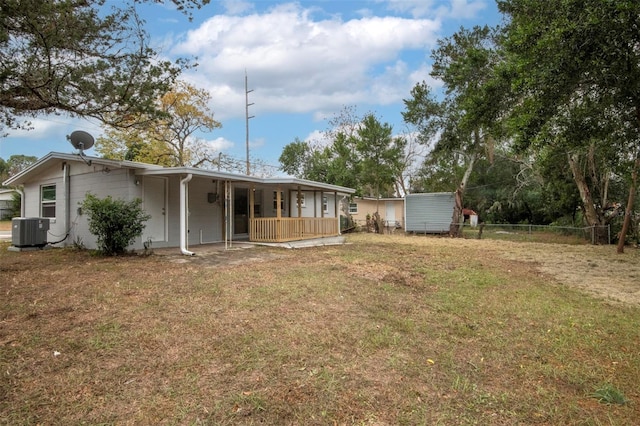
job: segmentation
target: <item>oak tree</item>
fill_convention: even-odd
[[[103,0],[3,0],[0,10],[0,131],[7,128],[29,127],[28,119],[37,115],[54,113],[93,118],[115,126],[129,124],[131,115],[142,114],[146,116],[158,113],[155,102],[156,98],[165,93],[179,74],[188,64],[183,58],[174,62],[162,60],[150,44],[143,22],[136,12],[135,5],[142,0],[128,0],[111,7]],[[166,0],[173,2],[179,10],[187,11],[205,5],[210,0]],[[146,0],[155,3],[165,3],[161,0]]]
[[[622,253],[637,190],[637,177],[640,161],[640,2],[632,0],[553,0],[542,2],[535,0],[497,0],[499,10],[506,15],[507,21],[503,35],[503,45],[506,59],[500,73],[509,77],[515,100],[509,121],[518,147],[536,149],[560,142],[567,155],[577,184],[581,191],[586,216],[592,226],[597,224],[597,215],[592,211],[594,204],[578,163],[595,146],[595,152],[606,151],[606,147],[616,147],[610,161],[625,175],[629,188],[624,223],[617,250]]]

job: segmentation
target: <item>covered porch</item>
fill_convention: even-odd
[[[336,236],[340,234],[339,223],[335,218],[299,218],[256,218],[250,219],[249,240],[253,242],[286,242],[307,239]]]
[[[193,255],[188,246],[216,243],[230,243],[243,241],[257,243],[275,244],[340,236],[341,213],[346,210],[346,200],[355,190],[339,186],[290,177],[263,178],[190,168],[173,168],[169,169],[151,169],[138,172],[135,176],[142,176],[144,206],[149,212],[153,206],[150,198],[145,191],[154,189],[148,183],[156,178],[165,182],[159,190],[151,192],[159,199],[154,217],[161,222],[159,228],[166,229],[162,237],[154,240],[158,247],[171,246],[178,240],[183,254]]]
[[[263,243],[279,243],[338,236],[340,235],[340,218],[341,200],[346,194],[337,191],[327,192],[325,188],[307,185],[278,185],[273,192],[273,204],[275,216],[269,217],[263,215],[264,209],[256,208],[255,187],[250,191],[249,208],[248,233],[249,241]],[[261,215],[256,215],[257,211]]]

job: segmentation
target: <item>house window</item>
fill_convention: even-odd
[[[328,213],[328,198],[327,196],[323,196],[322,199],[323,207],[323,211],[326,213]]]
[[[305,194],[303,193],[296,193],[296,198],[299,207],[305,207]],[[299,194],[299,199],[298,197]]]
[[[46,185],[41,187],[41,217],[50,218],[56,218],[56,185]]]
[[[356,203],[350,203],[349,206],[349,213],[352,214],[357,214],[358,212],[358,204]]]
[[[273,209],[274,211],[277,210],[277,191],[274,191],[273,194]],[[280,194],[280,210],[284,210],[284,192],[281,191]]]

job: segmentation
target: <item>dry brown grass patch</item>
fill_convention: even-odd
[[[568,265],[554,256],[571,258],[570,264],[634,277],[639,253],[632,251],[617,257],[598,247],[576,247],[414,237],[353,235],[347,245],[296,250],[261,248],[206,253],[189,259],[164,250],[148,257],[103,258],[72,250],[13,253],[0,246],[0,290],[4,296],[0,311],[0,424],[484,424],[627,424],[640,416],[637,408],[639,368],[637,323],[640,313],[632,298],[616,305],[586,295],[581,287],[588,279],[566,279]],[[588,397],[601,382],[613,382],[632,402],[611,408]]]

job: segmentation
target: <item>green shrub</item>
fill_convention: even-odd
[[[101,200],[92,194],[87,194],[85,200],[81,203],[81,207],[88,215],[89,229],[91,233],[97,237],[98,250],[106,255],[116,255],[125,253],[127,247],[134,242],[136,237],[140,236],[145,228],[145,223],[150,217],[141,207],[142,200],[138,199],[128,202],[121,200],[114,200],[110,195]]]

